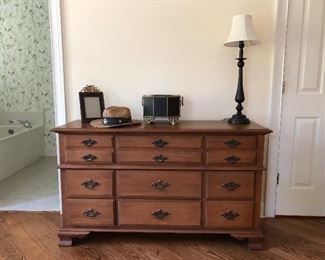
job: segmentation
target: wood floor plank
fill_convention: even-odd
[[[173,259],[177,260],[182,258],[176,254],[171,250],[156,243],[151,239],[150,240],[146,239],[142,239],[141,236],[137,235],[136,242],[137,240],[136,244],[135,241],[129,238],[124,238],[124,240],[129,246],[133,248],[141,251],[145,253],[149,260],[150,259]],[[152,238],[152,233],[151,236]]]
[[[40,259],[46,257],[50,260],[56,260],[55,256],[53,255],[51,251],[56,250],[54,247],[47,246],[48,242],[53,245],[55,237],[45,234],[44,230],[46,227],[44,221],[34,222],[34,219],[38,219],[38,215],[34,213],[33,218],[30,218],[29,213],[24,214],[14,213],[8,213],[8,217],[6,218],[6,222],[11,233],[13,234],[19,248],[23,251],[26,258],[29,259]],[[46,240],[50,239],[50,241]]]
[[[130,246],[128,242],[124,239],[123,234],[109,234],[102,233],[98,234],[92,234],[81,241],[84,245],[85,241],[88,245],[93,247],[97,250],[101,252],[106,255],[108,255],[113,258],[107,258],[110,259],[150,259],[148,255],[137,248]]]
[[[277,218],[268,221],[265,228],[266,234],[267,247],[270,254],[274,256],[274,258],[281,259],[324,259],[325,253],[323,244],[325,239],[325,233],[323,236],[319,236],[317,243],[313,242],[316,240],[311,239],[314,233],[307,233],[306,230],[302,229],[297,225],[296,218],[292,218],[288,221],[282,218]],[[297,223],[306,222],[301,219]],[[325,224],[323,227],[324,233],[325,231]]]
[[[219,235],[159,234],[94,233],[80,240],[75,240],[75,246],[66,248],[58,247],[57,229],[60,223],[59,213],[46,212],[42,213],[22,212],[0,212],[0,260],[5,259],[58,260],[101,259],[126,260],[132,259],[177,260],[216,259],[225,260],[236,259],[245,260],[264,259],[262,260],[302,259],[321,260],[325,259],[325,218],[303,218],[283,217],[265,220],[265,250],[259,251],[249,250],[245,241],[238,241],[228,236]]]
[[[0,255],[1,259],[26,259],[23,252],[22,251],[17,245],[15,241],[14,236],[11,234],[10,229],[2,216],[0,216]]]

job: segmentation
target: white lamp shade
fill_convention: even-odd
[[[224,45],[228,47],[238,47],[240,41],[243,41],[245,45],[246,46],[259,44],[260,42],[257,37],[254,30],[252,22],[252,17],[253,16],[244,14],[245,15],[237,15],[233,17],[232,21],[232,25],[230,33]]]

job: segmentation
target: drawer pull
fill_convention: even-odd
[[[153,144],[157,147],[161,148],[168,144],[169,143],[161,139],[157,139],[159,140],[155,140],[152,144]]]
[[[234,139],[232,139],[227,141],[224,143],[224,144],[228,146],[230,148],[235,148],[240,145],[242,144],[238,141]]]
[[[154,155],[153,160],[155,160],[155,162],[163,163],[164,162],[168,159],[167,157],[161,154],[155,156]]]
[[[161,180],[158,180],[154,182],[150,185],[152,186],[156,189],[160,191],[165,190],[168,186],[169,188],[170,184]]]
[[[224,184],[222,184],[222,187],[229,191],[233,191],[240,187],[241,187],[241,185],[232,181]]]
[[[91,179],[88,179],[84,181],[80,184],[83,185],[85,188],[90,189],[94,189],[97,185],[98,187],[99,183]]]
[[[151,215],[158,219],[163,219],[169,215],[170,215],[170,213],[161,209],[157,210],[151,213]]]
[[[91,162],[97,159],[98,158],[94,155],[92,154],[88,154],[84,156],[83,155],[82,159],[87,162]]]
[[[228,220],[233,220],[237,217],[241,215],[240,214],[231,210],[227,210],[229,211],[224,212],[219,216],[221,216]]]
[[[88,209],[83,212],[82,211],[82,215],[86,216],[88,218],[94,218],[98,216],[99,215],[100,215],[102,214],[97,211],[91,208],[89,209]]]
[[[90,138],[88,138],[84,140],[80,143],[88,147],[91,147],[95,145],[96,143],[97,145],[97,141],[94,140]]]
[[[236,156],[232,155],[233,156],[226,157],[225,160],[226,161],[230,164],[233,164],[238,162],[239,160],[240,162],[240,158]]]

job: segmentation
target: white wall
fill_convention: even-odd
[[[235,110],[234,98],[237,81],[237,67],[235,59],[238,55],[238,49],[224,47],[223,43],[229,34],[232,15],[246,13],[252,15],[256,31],[262,42],[261,45],[245,48],[245,55],[248,59],[245,66],[245,88],[246,92],[245,111],[252,120],[267,125],[269,121],[270,96],[275,8],[277,1],[267,0],[246,0],[184,1],[172,0],[168,1],[144,0],[115,1],[105,0],[65,0],[61,1],[65,80],[67,109],[67,120],[80,119],[78,91],[87,84],[95,84],[104,92],[106,105],[125,105],[131,108],[134,118],[142,118],[141,96],[145,94],[182,94],[186,100],[182,112],[182,119],[222,119],[231,115]]]

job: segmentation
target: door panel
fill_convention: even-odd
[[[306,0],[304,1],[290,1],[289,6],[287,41],[285,63],[285,78],[286,88],[283,98],[283,105],[281,125],[279,160],[279,183],[277,191],[276,215],[325,216],[325,190],[323,186],[325,181],[324,122],[325,100],[324,96],[325,56],[324,40],[325,20],[325,0]]]

